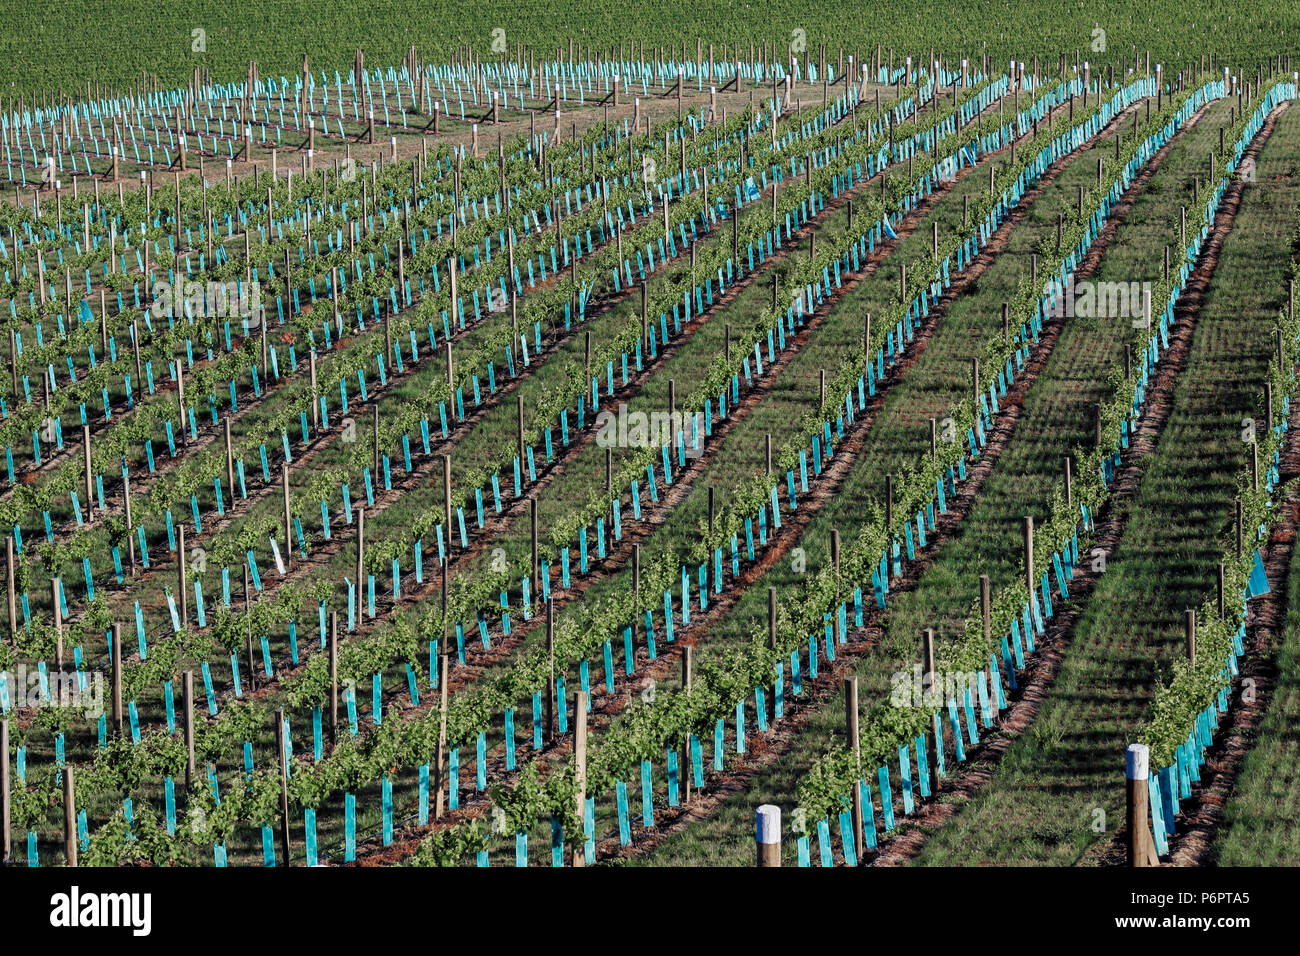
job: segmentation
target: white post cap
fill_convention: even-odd
[[[779,843],[781,831],[781,811],[779,806],[769,804],[760,806],[756,812],[756,843],[768,845]]]
[[[1149,776],[1149,747],[1144,744],[1130,744],[1126,751],[1126,777],[1130,780],[1147,780]]]

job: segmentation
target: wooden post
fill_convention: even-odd
[[[541,576],[539,558],[538,500],[534,497],[530,502],[531,557],[532,567],[531,573],[534,593],[540,592]]]
[[[93,481],[92,474],[90,429],[88,424],[83,424],[83,460],[85,476],[85,492],[87,517],[92,516],[95,509],[93,493]]]
[[[455,396],[454,373],[454,361],[451,341],[447,340],[444,345],[447,374],[447,385],[449,390],[450,396],[448,403],[452,421],[455,422],[457,410]]]
[[[574,759],[575,775],[576,807],[579,820],[584,818],[586,798],[587,764],[587,724],[588,694],[578,689],[575,693]],[[573,852],[572,860],[575,867],[585,866],[585,857],[583,849],[578,849]]]
[[[10,865],[11,845],[11,790],[9,744],[9,719],[0,719],[0,866]]]
[[[1032,516],[1025,516],[1023,520],[1024,544],[1024,557],[1026,572],[1026,579],[1029,602],[1033,603],[1035,591],[1034,558],[1034,521]]]
[[[1072,507],[1072,461],[1071,456],[1067,455],[1063,457],[1063,466],[1065,489],[1065,497],[1067,507]]]
[[[779,867],[781,863],[781,811],[779,806],[768,804],[759,807],[756,814],[756,831],[757,867]]]
[[[337,744],[338,734],[339,690],[338,673],[338,611],[331,611],[329,622],[329,676],[331,692],[329,719],[330,739],[332,744]]]
[[[452,509],[450,496],[451,488],[451,457],[449,453],[442,455],[443,471],[444,515],[444,531],[449,542],[451,538],[451,515]],[[450,546],[444,563],[449,563],[450,557]]]
[[[235,490],[231,425],[231,418],[228,414],[223,420],[224,442],[225,446],[227,486],[233,503]]]
[[[928,700],[936,694],[935,681],[937,677],[935,653],[935,631],[931,628],[925,628],[922,632],[922,654],[923,658],[922,691],[922,702],[928,704]]]
[[[16,562],[13,536],[6,536],[6,557],[8,612],[9,633],[11,641],[17,643],[17,610],[15,581],[16,577]]]
[[[1194,609],[1187,609],[1185,613],[1185,625],[1187,658],[1190,665],[1195,666],[1196,662],[1196,618]]]
[[[246,624],[246,647],[248,667],[248,682],[250,693],[255,692],[257,687],[257,672],[253,640],[251,606],[253,602],[253,594],[249,562],[245,562],[243,568],[243,584],[244,612]]]
[[[288,775],[288,755],[285,747],[284,732],[284,709],[276,709],[275,714],[275,732],[279,762],[280,782],[281,844],[285,867],[291,866],[291,851],[289,827],[289,808],[287,779]]]
[[[920,654],[922,654],[922,677],[920,681],[920,704],[929,707],[943,692],[943,688],[939,687],[939,673],[935,665],[935,629],[928,627],[920,633]],[[930,760],[930,780],[931,794],[936,800],[939,795],[939,760]],[[939,740],[935,739],[936,754],[939,747]]]
[[[556,702],[555,657],[555,639],[554,602],[549,602],[547,606],[546,629],[549,670],[546,701],[546,732],[545,737],[548,742],[553,742],[555,730]]]
[[[282,493],[285,530],[285,545],[283,557],[287,569],[291,560],[292,546],[292,523],[290,505],[289,476],[288,463],[282,463]]]
[[[845,679],[844,683],[845,697],[847,745],[853,752],[858,771],[858,776],[861,777],[861,752],[860,748],[858,679],[856,675]],[[855,784],[852,788],[852,817],[856,854],[859,862],[864,851],[864,811],[861,799],[861,788]]]
[[[524,429],[524,401],[522,396],[517,396],[517,454],[521,468],[525,466]]]
[[[63,771],[64,793],[64,808],[65,852],[68,867],[78,867],[78,852],[74,779],[74,767],[66,766]],[[7,752],[4,758],[7,764]]]
[[[193,785],[196,767],[195,754],[194,682],[194,673],[190,670],[183,672],[182,687],[184,726],[184,738],[187,756],[185,776],[187,790]]]
[[[54,623],[56,634],[56,659],[58,666],[62,667],[64,656],[63,630],[61,592],[61,578],[57,576],[51,579],[52,607]]]
[[[1159,865],[1159,860],[1154,848],[1152,835],[1148,825],[1149,803],[1148,783],[1149,775],[1149,750],[1145,744],[1129,744],[1126,753],[1126,795],[1127,857],[1129,867],[1149,867]]]
[[[117,735],[121,736],[123,728],[122,675],[121,625],[114,623],[111,629],[111,639],[112,643],[111,656],[112,678],[112,712],[115,731]]]
[[[769,647],[774,650],[777,645],[777,612],[776,587],[768,587],[768,619]]]
[[[177,388],[178,418],[181,435],[181,447],[188,447],[188,433],[186,427],[186,412],[184,394],[184,365],[182,359],[178,356],[175,361],[177,376]],[[89,440],[87,427],[86,441],[87,445],[87,464],[89,461]],[[89,472],[89,465],[86,470]]]
[[[309,355],[310,378],[312,417],[312,426],[314,431],[319,429],[320,425],[319,416],[319,401],[317,379],[317,355],[316,348],[311,348]]]
[[[438,659],[440,708],[439,731],[435,758],[435,819],[441,818],[445,811],[444,781],[447,749],[448,678],[449,672],[449,657],[444,646],[440,645]],[[444,583],[446,579],[444,570]]]
[[[356,509],[356,630],[361,631],[361,617],[365,610],[364,586],[365,566],[365,508],[357,504]]]

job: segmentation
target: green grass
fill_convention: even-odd
[[[984,4],[976,16],[952,16],[952,6],[932,0],[906,0],[873,9],[870,17],[845,17],[841,3],[780,0],[762,6],[736,0],[682,6],[656,0],[631,14],[626,5],[606,0],[587,0],[545,9],[517,0],[490,5],[421,4],[410,0],[378,0],[362,8],[314,0],[197,0],[183,5],[129,0],[48,4],[18,0],[8,7],[8,28],[0,39],[0,57],[18,67],[6,85],[13,94],[52,89],[84,92],[87,78],[122,87],[147,70],[168,84],[183,85],[197,65],[206,66],[218,82],[242,79],[249,59],[257,59],[263,76],[295,75],[305,51],[314,70],[350,70],[356,48],[364,48],[368,67],[397,65],[413,43],[425,60],[446,59],[465,46],[490,59],[493,39],[503,39],[509,56],[520,42],[548,57],[573,42],[605,48],[632,40],[643,42],[648,57],[656,46],[677,47],[684,41],[693,60],[696,37],[713,43],[720,59],[723,44],[740,42],[747,57],[749,43],[777,43],[777,59],[786,60],[788,43],[803,41],[813,62],[823,42],[832,61],[840,46],[867,54],[876,44],[925,58],[930,48],[977,59],[986,48],[993,63],[1038,56],[1054,64],[1062,52],[1098,63],[1131,62],[1135,51],[1151,51],[1153,63],[1163,61],[1170,76],[1190,58],[1211,50],[1229,62],[1250,65],[1293,48],[1300,18],[1294,7],[1276,3],[1231,17],[1222,5],[1203,0],[1061,4],[1044,0]],[[195,29],[205,30],[206,50],[193,52]]]
[[[1141,461],[1142,481],[1134,499],[1123,506],[1125,525],[1120,542],[1071,636],[1064,661],[1033,726],[1011,747],[993,781],[934,836],[918,859],[924,865],[958,865],[974,861],[1010,864],[1072,864],[1082,861],[1088,848],[1111,837],[1124,818],[1123,748],[1147,712],[1153,688],[1183,651],[1183,612],[1213,593],[1214,563],[1231,516],[1234,482],[1249,460],[1239,436],[1241,419],[1254,416],[1270,354],[1271,315],[1281,302],[1281,281],[1300,183],[1293,174],[1295,147],[1300,138],[1300,114],[1286,112],[1259,158],[1259,185],[1247,187],[1241,211],[1224,247],[1195,330],[1188,364],[1176,385],[1171,414],[1152,457]],[[1177,163],[1184,172],[1195,167],[1214,123],[1201,123]],[[1104,811],[1104,832],[1091,828],[1097,810]],[[1115,276],[1110,255],[1104,271]]]
[[[958,633],[976,592],[978,574],[989,573],[995,592],[1019,573],[1019,525],[1022,515],[1041,512],[1049,494],[1060,482],[1061,456],[1085,439],[1091,425],[1091,405],[1104,396],[1106,376],[1121,361],[1125,320],[1069,321],[1044,370],[1027,397],[1018,429],[999,459],[972,512],[913,591],[896,594],[887,617],[887,633],[856,665],[867,706],[888,692],[890,672],[908,668],[919,656],[919,631],[934,626],[940,635]],[[747,850],[753,805],[769,801],[790,807],[798,782],[811,761],[830,740],[843,737],[843,710],[838,701],[822,706],[794,744],[724,804],[714,817],[665,841],[648,859],[653,864],[740,863]],[[1179,140],[1105,253],[1099,279],[1156,278],[1159,257],[1151,255],[1169,229],[1169,209],[1176,211],[1182,189],[1191,190],[1187,180],[1219,114],[1228,114],[1224,104]],[[1075,161],[1076,175],[1087,174],[1087,159]],[[1045,723],[1046,737],[1056,733]]]

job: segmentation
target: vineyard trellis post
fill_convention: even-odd
[[[94,510],[93,485],[91,455],[91,447],[90,428],[89,424],[83,424],[82,428],[83,446],[83,461],[86,504],[87,517],[93,516]],[[182,419],[181,428],[184,436],[184,424]]]
[[[575,776],[575,796],[577,816],[581,820],[585,815],[587,771],[587,724],[588,694],[579,689],[575,694],[574,762]],[[585,866],[584,850],[580,848],[573,851],[572,862],[575,867]]]
[[[1024,564],[1025,564],[1028,599],[1032,604],[1035,596],[1034,551],[1034,520],[1032,515],[1026,515],[1023,520]]]
[[[361,629],[364,611],[364,532],[365,508],[359,505],[356,509],[357,536],[356,593],[356,620],[357,630]]]
[[[111,629],[112,713],[115,732],[118,737],[122,736],[123,726],[122,685],[122,668],[121,625],[113,622]]]
[[[223,419],[224,440],[226,463],[226,476],[227,486],[230,490],[233,498],[235,488],[231,423],[231,417],[228,413]]]
[[[539,591],[541,584],[541,572],[539,564],[539,547],[538,502],[535,497],[530,500],[531,563],[531,576],[534,592]],[[546,603],[550,603],[548,594]]]
[[[1129,744],[1126,753],[1126,836],[1128,865],[1133,868],[1157,866],[1159,862],[1154,847],[1152,834],[1148,825],[1149,803],[1148,779],[1149,771],[1149,748],[1143,744]]]
[[[309,362],[312,420],[313,431],[319,432],[319,401],[317,379],[317,350],[313,347],[309,353]],[[331,285],[335,296],[334,317],[336,324],[339,316],[337,306],[337,287],[338,271],[336,267]]]
[[[188,619],[188,607],[186,561],[185,531],[183,527],[177,526],[178,581],[178,596],[181,620],[183,625]]]
[[[546,706],[546,742],[554,742],[556,707],[555,648],[555,620],[554,615],[555,607],[553,602],[547,602],[546,628],[548,663],[548,672]]]
[[[184,364],[178,356],[174,361],[176,370],[178,413],[182,447],[187,449],[189,441],[186,425],[186,413],[184,395]],[[87,472],[87,496],[89,500],[90,443],[89,426],[83,426]]]
[[[1196,661],[1196,613],[1195,609],[1187,609],[1185,612],[1185,630],[1187,659],[1190,666],[1195,667]]]
[[[693,687],[693,662],[694,646],[689,644],[682,644],[682,689],[687,698],[691,695]],[[683,805],[689,805],[692,788],[692,774],[689,770],[684,768],[680,775],[682,783]],[[691,767],[690,743],[691,735],[689,729],[685,734],[682,744],[682,754],[680,766],[686,768]]]
[[[331,745],[337,744],[338,734],[339,692],[338,667],[338,614],[337,610],[331,610],[329,620],[329,665],[330,703],[329,722]]]
[[[440,645],[437,664],[439,671],[438,675],[439,691],[439,728],[435,756],[435,777],[434,781],[435,803],[434,819],[440,819],[445,811],[444,779],[447,755],[447,732],[449,660],[450,656],[445,649],[445,641]]]
[[[781,867],[781,811],[779,806],[768,804],[759,807],[756,814],[757,867]]]
[[[71,765],[63,768],[64,800],[64,838],[66,859],[68,867],[78,867],[78,855],[76,814],[74,780],[74,769]],[[7,753],[5,758],[7,764]]]
[[[284,710],[278,707],[275,711],[275,732],[277,743],[278,763],[280,786],[281,845],[286,868],[291,866],[291,854],[288,785],[288,757],[284,729],[285,723]]]
[[[132,578],[136,575],[136,556],[135,541],[131,533],[134,527],[131,503],[130,478],[129,472],[123,467],[123,493],[125,528],[128,551],[128,559]]]
[[[61,668],[63,664],[64,656],[63,622],[62,617],[62,607],[60,599],[61,585],[61,578],[57,576],[51,579],[52,605],[54,624],[56,635],[56,664]]]
[[[249,564],[246,560],[243,566],[243,583],[244,613],[246,625],[246,636],[245,640],[248,666],[248,680],[250,693],[256,690],[257,684],[257,679],[253,640],[253,631],[251,608],[253,601],[253,591]]]
[[[6,866],[10,864],[11,842],[11,787],[9,747],[9,719],[0,719],[0,866]]]
[[[9,534],[6,538],[6,566],[8,619],[10,640],[17,645],[17,608],[15,583],[16,571],[16,561],[13,536]]]
[[[861,750],[859,728],[859,678],[855,675],[844,680],[847,743],[853,754],[856,768],[856,777],[861,778]],[[852,789],[852,818],[856,853],[854,858],[861,860],[864,849],[864,810],[861,797],[861,787],[854,785]]]
[[[185,780],[187,792],[192,786],[196,768],[195,749],[194,690],[194,674],[192,670],[188,670],[183,673],[182,680],[182,688],[184,723],[184,740],[186,751],[186,759]]]

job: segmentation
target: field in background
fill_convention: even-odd
[[[846,15],[846,5],[835,0],[678,3],[655,0],[634,7],[611,0],[585,0],[560,6],[510,0],[489,5],[434,4],[405,0],[376,0],[356,5],[317,0],[202,0],[178,4],[132,0],[46,3],[15,0],[6,6],[6,28],[0,36],[0,57],[9,66],[0,96],[58,90],[74,95],[90,78],[112,87],[126,87],[147,70],[166,86],[185,84],[196,66],[205,66],[216,78],[241,78],[250,58],[259,61],[263,75],[293,75],[307,52],[314,70],[346,70],[359,46],[373,65],[399,63],[412,43],[427,62],[451,58],[467,46],[482,58],[514,53],[516,43],[533,48],[540,58],[575,43],[601,51],[628,42],[694,51],[696,37],[714,45],[776,43],[782,60],[788,43],[866,51],[878,44],[921,55],[933,47],[953,56],[979,57],[986,50],[995,61],[1039,55],[1048,61],[1078,50],[1083,59],[1128,58],[1147,51],[1168,69],[1209,51],[1246,68],[1293,49],[1300,35],[1300,10],[1279,1],[1230,11],[1212,0],[1074,3],[1034,0],[973,4],[895,0]],[[204,52],[194,52],[195,30],[203,31]]]

